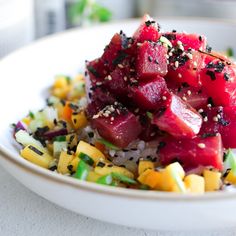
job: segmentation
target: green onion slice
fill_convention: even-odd
[[[110,142],[103,139],[98,139],[99,142],[103,144],[107,147],[114,150],[120,150],[120,148],[111,143]]]
[[[61,142],[65,142],[66,140],[66,136],[56,136],[53,141]]]
[[[153,113],[149,112],[146,112],[146,115],[151,119],[153,119]]]
[[[89,166],[82,160],[80,160],[75,174],[75,178],[82,180],[86,180],[87,177],[89,172]]]
[[[128,177],[119,173],[112,172],[111,175],[112,173],[113,178],[118,180],[124,183],[131,184],[137,184],[137,182],[135,180]]]
[[[108,174],[108,175],[103,176],[99,178],[96,182],[96,183],[104,185],[111,185],[113,183],[113,179],[112,174]]]
[[[94,162],[94,161],[91,157],[86,154],[81,152],[80,154],[79,152],[79,158],[87,164],[91,166],[93,166]]]

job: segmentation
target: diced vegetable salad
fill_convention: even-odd
[[[205,36],[194,33],[189,34],[175,31],[167,32],[161,31],[158,23],[146,15],[132,37],[127,37],[122,30],[114,35],[101,56],[95,60],[86,62],[85,76],[79,75],[73,79],[67,76],[57,76],[50,90],[51,94],[44,109],[36,112],[31,110],[28,115],[14,125],[14,137],[21,146],[20,155],[27,160],[46,169],[81,180],[111,186],[147,190],[153,190],[184,193],[203,193],[208,191],[233,190],[236,183],[236,157],[233,151],[236,146],[236,65],[232,59],[233,52],[231,49],[228,57],[215,51],[209,46]]]

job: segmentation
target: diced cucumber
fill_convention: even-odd
[[[46,150],[41,143],[30,135],[30,134],[23,130],[19,130],[19,131],[15,133],[15,137],[17,142],[21,144],[25,147],[29,145],[32,145],[40,148],[44,150],[45,152]]]
[[[62,150],[67,148],[67,142],[63,141],[64,142],[58,141],[54,141],[53,144],[53,154],[54,158],[59,158],[60,154],[62,151]]]
[[[89,166],[84,162],[85,161],[80,160],[78,165],[77,168],[75,175],[75,178],[82,180],[86,180],[90,170]]]

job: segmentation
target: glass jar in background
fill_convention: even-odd
[[[33,40],[34,36],[34,31],[33,8],[33,0],[0,0],[0,57],[4,56],[16,49],[20,47],[25,45]]]

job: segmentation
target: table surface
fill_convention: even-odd
[[[81,236],[94,236],[98,235],[107,236],[163,236],[203,236],[207,235],[214,236],[231,236],[236,235],[236,230],[215,232],[191,232],[186,233],[180,232],[158,232],[132,228],[114,225],[95,220],[70,212],[55,205],[35,194],[19,183],[4,170],[0,166],[0,235],[9,236],[29,236],[46,235],[55,236],[53,235],[62,236],[67,235],[74,236],[72,235]]]

